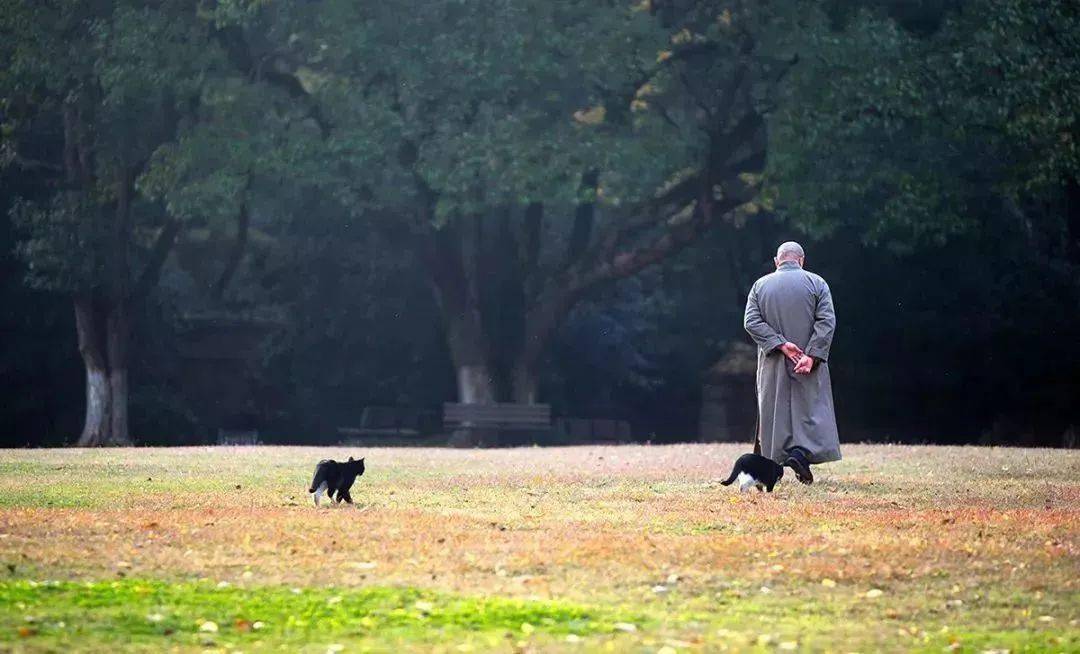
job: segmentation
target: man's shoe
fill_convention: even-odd
[[[799,452],[793,452],[785,461],[783,465],[792,468],[799,482],[808,485],[813,483],[813,476],[810,470],[810,465]]]

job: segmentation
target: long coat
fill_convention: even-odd
[[[795,446],[805,448],[811,463],[822,463],[841,459],[834,409],[828,360],[836,323],[829,286],[820,276],[803,270],[795,261],[782,262],[776,271],[757,280],[749,292],[743,325],[758,346],[757,367],[757,394],[759,422],[758,436],[762,454],[779,463],[786,458],[785,451]],[[787,342],[795,343],[808,355],[817,360],[812,371],[805,375],[795,375],[793,364],[778,347]]]

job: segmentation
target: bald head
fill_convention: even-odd
[[[778,248],[774,262],[778,266],[784,262],[789,261],[794,261],[801,267],[803,264],[805,255],[802,246],[798,243],[793,241],[789,241],[781,244]]]

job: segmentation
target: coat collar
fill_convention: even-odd
[[[800,270],[801,266],[795,261],[788,260],[781,263],[780,264],[777,269],[782,271],[787,270]]]

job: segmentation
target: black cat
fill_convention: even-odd
[[[318,463],[308,492],[314,494],[314,504],[319,507],[322,493],[327,490],[329,498],[339,503],[343,500],[352,505],[350,490],[357,477],[363,475],[365,470],[364,459],[354,460],[351,456],[347,462],[341,463],[331,460],[323,460]]]
[[[775,485],[782,478],[784,473],[783,467],[766,457],[757,454],[747,453],[738,458],[728,479],[720,483],[726,486],[738,480],[741,493],[755,486],[760,490],[772,492]]]

